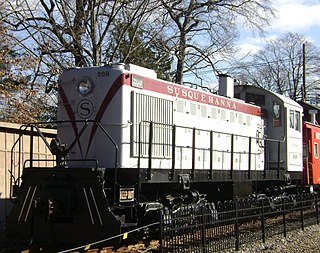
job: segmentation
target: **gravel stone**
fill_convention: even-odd
[[[233,249],[222,251],[220,253],[229,253],[233,252],[242,253],[254,253],[258,252],[269,253],[273,253],[277,252],[284,253],[299,253],[303,252],[310,253],[320,253],[320,225],[314,225],[307,227],[303,230],[295,230],[288,232],[286,238],[282,235],[277,235],[266,239],[266,243],[258,242],[245,244],[241,245],[239,251]]]

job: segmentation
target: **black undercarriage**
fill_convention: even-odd
[[[15,204],[7,220],[6,227],[8,237],[28,239],[41,243],[52,242],[57,243],[61,242],[68,243],[86,243],[116,236],[131,228],[154,222],[157,217],[156,213],[164,207],[173,208],[178,205],[190,204],[206,201],[228,200],[237,197],[247,196],[253,193],[281,194],[286,188],[292,190],[292,185],[300,185],[299,173],[289,175],[283,171],[233,171],[214,171],[211,176],[206,170],[196,171],[191,175],[189,170],[176,170],[173,176],[169,170],[152,169],[150,180],[147,175],[151,171],[147,169],[127,169],[123,168],[113,169],[55,167],[57,168],[24,168],[22,185],[16,191],[14,200]],[[108,242],[112,244],[119,242],[119,238]]]

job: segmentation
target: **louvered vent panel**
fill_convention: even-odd
[[[172,116],[173,106],[172,101],[166,100],[161,98],[150,96],[138,93],[134,93],[133,124],[133,155],[138,157],[139,151],[139,142],[140,144],[140,155],[144,157],[148,156],[149,144],[150,122],[153,122],[152,156],[160,158],[170,157],[171,153],[171,136]]]

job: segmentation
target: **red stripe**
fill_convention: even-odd
[[[67,113],[73,129],[75,136],[76,136],[79,147],[81,154],[81,155],[83,159],[83,154],[81,146],[79,137],[78,136],[78,130],[77,125],[75,121],[76,120],[71,106],[68,100],[64,90],[63,89],[61,85],[59,85],[59,94],[63,103],[64,106]]]
[[[140,77],[144,79],[144,89],[155,92],[192,101],[217,107],[250,114],[258,116],[261,116],[261,108],[257,106],[244,103],[236,101],[236,100],[206,92],[199,90],[193,89],[180,85],[159,80],[152,79],[140,76]]]
[[[122,86],[123,85],[130,85],[130,80],[128,75],[122,74],[117,78],[110,88],[103,101],[100,106],[95,118],[95,122],[100,122],[102,117],[103,116],[105,111],[112,100],[114,96]],[[98,125],[96,124],[94,124],[91,131],[86,154],[87,155],[97,129]]]

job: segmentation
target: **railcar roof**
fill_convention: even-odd
[[[297,102],[291,99],[290,98],[272,91],[258,87],[250,85],[238,85],[234,87],[245,87],[246,89],[259,90],[261,93],[270,94],[273,96],[278,98],[286,104],[299,108],[302,110],[302,106]]]

